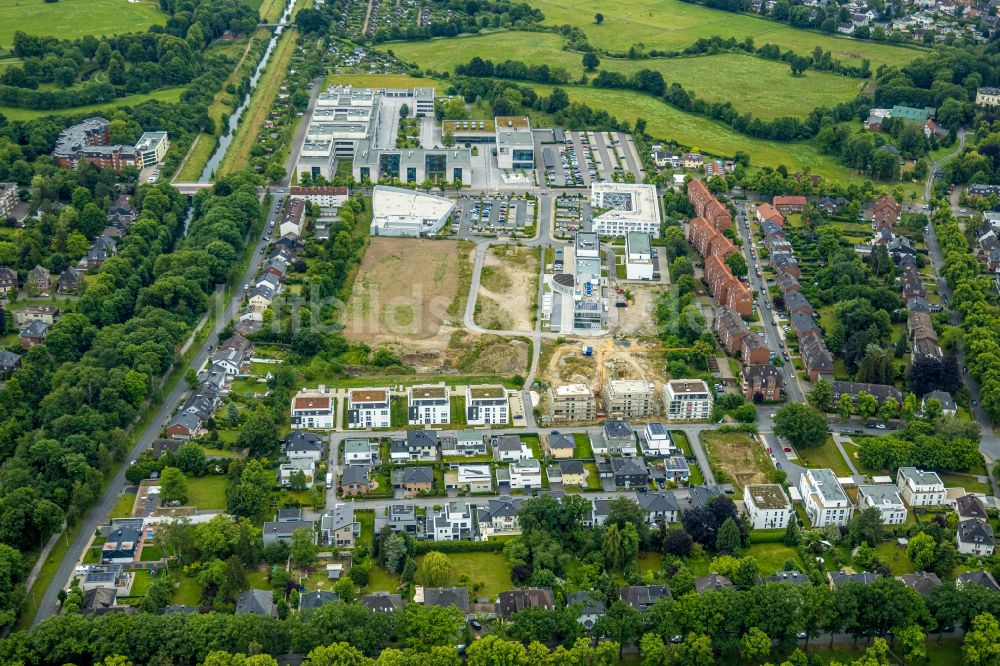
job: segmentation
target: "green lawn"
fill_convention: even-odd
[[[753,544],[743,552],[743,555],[754,557],[762,577],[770,576],[779,571],[784,569],[784,563],[788,560],[793,560],[800,569],[802,565],[796,550],[781,543],[766,543],[764,544]]]
[[[594,455],[593,453],[589,435],[585,433],[574,433],[573,437],[575,445],[574,457],[578,459],[593,459]]]
[[[908,573],[913,573],[916,569],[906,554],[906,549],[898,546],[895,541],[887,541],[876,545],[875,550],[884,560],[889,568],[892,575],[896,576]]]
[[[399,576],[395,574],[391,574],[380,567],[376,566],[371,568],[371,574],[369,584],[366,589],[368,593],[381,591],[393,593],[399,586]]]
[[[139,0],[133,3],[122,0],[62,0],[57,4],[46,3],[42,0],[0,0],[0,14],[4,17],[3,26],[0,30],[0,47],[6,50],[11,48],[14,32],[19,30],[34,35],[51,35],[63,39],[74,39],[87,35],[100,36],[142,31],[155,24],[164,25],[167,16],[159,10],[159,3],[155,0]]]
[[[125,518],[130,517],[136,497],[136,495],[132,493],[128,493],[120,496],[112,510],[109,517],[112,518]]]
[[[820,154],[815,146],[805,142],[783,142],[755,139],[741,134],[722,124],[694,114],[685,113],[649,95],[631,91],[592,88],[585,86],[564,86],[571,101],[587,104],[596,110],[604,110],[619,119],[634,123],[638,117],[647,120],[646,133],[657,139],[669,139],[714,155],[731,156],[741,150],[748,152],[754,165],[775,167],[782,164],[791,172],[803,171],[808,168],[814,174],[843,181],[860,181],[861,178],[836,162],[832,157]],[[553,86],[530,84],[541,95],[550,95]]]
[[[992,493],[991,485],[987,482],[982,482],[978,481],[976,476],[967,474],[955,473],[938,473],[946,487],[953,487],[957,486],[964,487],[967,492],[974,493],[982,493],[988,495]]]
[[[454,571],[450,585],[459,585],[462,574],[469,575],[469,582],[470,596],[494,598],[501,592],[510,589],[513,585],[510,578],[510,566],[503,554],[495,553],[479,552],[475,553],[448,553],[447,556],[454,566]],[[476,592],[472,592],[472,586],[476,583],[482,583],[480,590]],[[418,567],[423,556],[417,556]]]
[[[533,456],[537,460],[542,460],[543,458],[539,436],[536,434],[525,434],[520,436],[521,441],[527,445]]]
[[[545,13],[545,23],[551,25],[570,24],[582,28],[594,46],[613,51],[626,51],[632,44],[643,43],[647,49],[678,49],[686,47],[700,38],[716,36],[741,40],[751,36],[757,45],[772,43],[808,56],[816,45],[831,52],[834,58],[858,64],[862,58],[870,59],[873,73],[880,64],[902,65],[918,56],[922,51],[868,41],[856,40],[797,29],[764,19],[716,10],[675,0],[648,0],[640,4],[621,0],[530,0],[529,4],[539,7]],[[601,26],[594,23],[593,16],[600,11],[605,18]]]
[[[134,597],[144,597],[148,590],[152,582],[152,577],[149,570],[138,570],[134,572],[134,579],[129,596]]]
[[[201,595],[201,588],[196,579],[186,575],[182,575],[176,580],[177,586],[171,601],[174,604],[193,606],[197,606]]]
[[[634,60],[603,57],[599,68],[630,74],[642,69],[652,69],[660,72],[668,84],[677,83],[707,101],[731,101],[738,109],[751,109],[754,115],[766,119],[789,115],[804,116],[817,106],[829,106],[854,98],[863,84],[860,80],[825,72],[808,71],[802,76],[793,78],[787,64],[736,53],[692,57],[681,60],[660,58]],[[530,65],[543,64],[566,69],[575,81],[584,73],[580,53],[562,50],[564,40],[555,34],[513,31],[451,39],[442,40],[396,43],[390,47],[397,56],[422,68],[438,71],[453,71],[456,65],[467,63],[472,57],[503,53],[503,57],[493,56],[494,61],[509,59],[520,60]]]
[[[662,554],[654,551],[655,552],[643,552],[638,555],[638,565],[641,572],[651,571],[656,572],[662,571],[663,567],[663,558]]]
[[[832,437],[828,437],[826,443],[816,448],[797,450],[800,464],[807,467],[818,468],[831,468],[837,476],[850,476],[851,472],[846,462],[834,443]]]
[[[187,482],[187,503],[202,510],[217,509],[226,509],[225,489],[227,482],[226,476],[206,476],[199,478],[189,478]]]
[[[160,548],[155,545],[146,545],[142,547],[141,556],[141,561],[146,562],[153,562],[161,560],[163,556]]]
[[[268,590],[272,589],[272,585],[266,573],[255,569],[247,574],[247,583],[250,588]]]
[[[159,100],[169,104],[178,102],[183,91],[184,87],[172,87],[158,90],[148,93],[129,95],[110,102],[50,110],[29,109],[16,107],[0,106],[0,112],[10,120],[31,120],[38,117],[53,115],[75,115],[108,111],[110,109],[128,106],[135,106],[150,100]],[[0,4],[0,13],[5,11]]]
[[[602,488],[596,463],[584,463],[584,469],[588,472],[586,489],[598,491],[602,489]]]

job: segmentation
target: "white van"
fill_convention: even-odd
[[[331,472],[326,472],[326,488],[330,490],[333,486],[334,480],[334,474]]]

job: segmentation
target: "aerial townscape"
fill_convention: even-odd
[[[1000,666],[1000,134],[1000,3],[980,0],[323,0],[0,0],[0,664],[14,666],[889,666]]]

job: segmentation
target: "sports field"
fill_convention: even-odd
[[[783,164],[790,172],[799,172],[809,168],[813,174],[844,181],[861,180],[849,170],[841,166],[831,157],[820,154],[814,145],[804,142],[781,142],[756,139],[740,134],[720,123],[696,115],[683,112],[650,96],[634,92],[575,86],[564,87],[572,101],[588,104],[593,108],[605,110],[617,118],[634,122],[637,117],[647,120],[647,134],[660,139],[669,139],[713,154],[731,156],[740,150],[748,152],[754,165],[776,167]],[[540,94],[549,95],[552,86],[532,84]]]
[[[0,0],[0,16],[4,17],[0,25],[0,48],[7,52],[12,46],[13,34],[17,30],[36,35],[50,35],[65,39],[74,39],[88,34],[98,36],[144,31],[152,24],[165,24],[167,16],[159,10],[157,0],[61,0],[56,3],[47,3],[42,0]]]
[[[900,65],[918,56],[919,50],[834,36],[794,28],[764,19],[711,9],[675,0],[648,0],[638,3],[621,0],[529,0],[529,4],[539,7],[545,13],[545,23],[551,25],[567,24],[582,27],[593,45],[616,52],[627,50],[632,44],[641,43],[648,49],[670,50],[684,48],[698,39],[716,36],[741,39],[752,37],[756,44],[772,43],[805,54],[810,54],[816,45],[831,52],[834,58],[858,62],[865,58],[871,60],[873,72],[880,64]],[[593,17],[599,11],[605,18],[601,25],[595,24]]]
[[[673,59],[653,59],[637,60],[602,58],[600,69],[630,73],[643,69],[653,69],[660,72],[667,83],[678,83],[701,98],[710,101],[730,101],[741,111],[748,111],[763,119],[792,115],[803,117],[818,106],[830,106],[854,98],[864,84],[859,80],[824,72],[808,71],[801,77],[793,77],[787,64],[736,53]],[[575,81],[583,72],[580,53],[562,50],[563,40],[558,35],[515,31],[472,37],[391,44],[392,51],[402,59],[436,71],[453,71],[456,66],[468,62],[473,56],[490,57],[497,62],[506,59],[520,60],[528,64],[545,64],[566,69]]]
[[[110,102],[51,110],[39,110],[14,107],[0,106],[0,112],[9,120],[31,120],[39,117],[53,115],[73,115],[103,111],[114,108],[129,106],[133,107],[149,100],[158,100],[167,103],[176,103],[185,89],[184,87],[173,87],[157,90],[149,93],[129,95]]]

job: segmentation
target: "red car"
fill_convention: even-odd
[[[768,447],[767,450],[769,454],[773,452],[771,447]]]
[[[784,447],[784,452],[788,453],[792,452],[792,449],[789,447]]]

